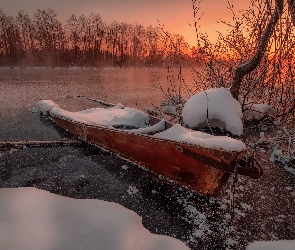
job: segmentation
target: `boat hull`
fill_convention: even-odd
[[[169,140],[161,139],[148,135],[138,134],[125,130],[121,130],[106,126],[93,126],[68,120],[57,116],[52,116],[53,120],[60,126],[84,140],[109,150],[142,166],[143,166],[157,174],[163,176],[189,188],[197,191],[205,195],[216,195],[229,178],[230,173],[213,166],[223,164],[232,165],[240,161],[245,152],[229,152],[220,150],[204,148],[199,146]]]

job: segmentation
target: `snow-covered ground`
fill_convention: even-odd
[[[98,200],[73,199],[64,197],[34,188],[17,188],[15,189],[0,189],[0,249],[27,250],[51,250],[55,249],[62,250],[68,249],[107,250],[180,250],[190,249],[184,243],[171,237],[152,234],[148,230],[143,227],[141,218],[135,213],[115,203]]]
[[[295,240],[293,241],[289,240],[289,241],[268,241],[255,242],[248,245],[247,250],[294,250],[295,248]]]

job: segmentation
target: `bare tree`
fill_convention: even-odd
[[[57,53],[58,48],[63,37],[62,36],[63,32],[61,23],[56,19],[56,14],[53,9],[47,8],[49,9],[39,9],[35,12],[33,21],[35,28],[35,33],[36,47],[39,51],[40,58],[40,62],[54,64],[56,59]]]
[[[251,60],[245,63],[241,64],[235,69],[232,84],[230,90],[234,98],[238,100],[239,93],[240,91],[240,87],[244,76],[252,72],[260,63],[262,59],[269,41],[269,40],[273,33],[275,26],[279,20],[283,12],[284,4],[284,0],[276,0],[276,5],[272,15],[266,27],[266,28],[261,37],[255,53]],[[293,1],[294,3],[294,0],[290,0],[288,1]]]
[[[23,47],[23,48],[26,52],[30,53],[34,47],[34,28],[32,20],[28,13],[27,13],[23,11],[19,11],[16,18],[20,33],[21,40]]]

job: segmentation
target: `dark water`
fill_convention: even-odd
[[[169,235],[183,241],[193,249],[244,249],[248,243],[257,239],[275,240],[280,239],[295,239],[294,221],[295,215],[294,211],[295,186],[294,177],[280,167],[269,163],[264,164],[265,175],[258,180],[240,177],[237,186],[236,223],[229,221],[229,186],[225,187],[219,197],[215,198],[204,197],[166,181],[111,153],[88,145],[77,147],[27,148],[14,151],[0,151],[0,188],[7,187],[32,186],[65,196],[76,198],[91,198],[117,202],[141,215],[144,226],[154,233]],[[142,109],[147,106],[158,105],[163,96],[160,90],[155,88],[160,80],[166,89],[172,85],[166,82],[167,75],[165,69],[158,69],[153,72],[147,69],[0,69],[0,140],[60,140],[69,135],[55,126],[51,121],[31,111],[36,102],[43,99],[51,99],[69,109],[82,109],[96,105],[90,101],[80,100],[74,97],[80,95],[113,103],[120,102],[127,106]],[[131,196],[128,190],[135,186],[139,191]],[[267,153],[263,157],[267,160]]]

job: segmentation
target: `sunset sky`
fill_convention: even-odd
[[[81,15],[87,15],[93,12],[99,13],[104,21],[111,22],[115,20],[120,22],[137,23],[146,26],[150,25],[157,26],[159,21],[161,25],[164,25],[165,29],[173,33],[182,34],[192,47],[195,43],[195,35],[194,28],[188,25],[194,23],[192,3],[191,0],[101,0],[49,0],[0,0],[1,4],[0,7],[4,12],[8,14],[16,15],[19,10],[24,10],[32,15],[37,9],[52,8],[57,12],[57,19],[63,22],[72,14]],[[222,31],[225,29],[225,25],[217,24],[217,20],[228,20],[232,18],[231,13],[227,8],[226,0],[202,0],[200,6],[200,13],[205,12],[200,21],[202,31],[206,31],[211,39],[215,40],[217,35],[216,30]],[[239,1],[241,0],[230,0],[237,14],[240,9],[246,9],[250,0]]]

